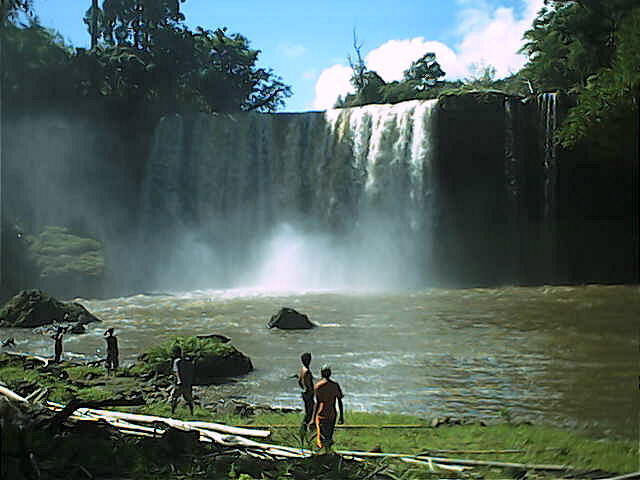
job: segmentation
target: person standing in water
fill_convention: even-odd
[[[306,352],[301,355],[302,366],[299,372],[298,379],[298,383],[302,391],[302,397],[304,404],[304,408],[305,414],[301,429],[306,431],[307,426],[311,421],[313,417],[314,405],[314,389],[313,376],[310,370],[310,364],[312,357],[311,353]]]
[[[118,342],[117,338],[114,334],[114,328],[109,328],[104,333],[107,346],[107,354],[105,364],[108,375],[112,370],[114,373],[119,366],[119,357]]]
[[[61,360],[63,352],[63,344],[64,328],[58,325],[57,332],[52,337],[54,340],[54,362],[58,364]]]
[[[315,407],[313,416],[316,424],[317,432],[317,436],[316,443],[319,448],[324,448],[327,453],[333,444],[333,437],[336,421],[337,414],[335,406],[337,400],[339,411],[339,415],[338,424],[344,424],[343,401],[342,403],[343,394],[339,384],[331,380],[331,369],[327,364],[321,368],[321,380],[314,386],[315,398]]]

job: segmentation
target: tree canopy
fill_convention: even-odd
[[[249,40],[241,34],[228,34],[226,28],[211,30],[198,27],[194,32],[186,26],[180,7],[184,0],[91,0],[84,19],[91,41],[91,49],[75,48],[66,44],[58,34],[41,26],[36,18],[30,18],[27,23],[20,23],[18,12],[32,12],[31,2],[26,0],[9,0],[4,13],[9,21],[2,32],[4,63],[12,67],[3,69],[3,85],[13,105],[44,101],[68,102],[83,98],[117,100],[130,109],[152,106],[159,113],[178,111],[228,112],[235,111],[276,111],[291,94],[291,89],[272,70],[258,66],[260,50],[251,48]]]
[[[519,75],[528,78],[538,91],[558,90],[577,95],[577,106],[572,109],[558,134],[563,145],[571,147],[597,129],[606,128],[616,118],[637,112],[640,86],[640,6],[636,0],[607,0],[553,1],[547,0],[531,29],[526,32],[522,51],[529,56],[529,61]]]
[[[360,54],[360,46],[354,41],[357,61],[349,60],[353,73],[352,82],[356,92],[338,100],[336,107],[356,106],[371,103],[396,103],[404,100],[437,98],[440,94],[480,90],[501,90],[508,94],[527,95],[553,91],[565,92],[575,98],[576,104],[569,112],[557,135],[564,147],[570,147],[599,130],[601,136],[608,137],[607,131],[616,131],[619,121],[628,129],[629,117],[637,114],[640,95],[640,6],[636,0],[545,0],[545,4],[524,36],[521,51],[528,56],[528,63],[517,73],[502,79],[495,79],[496,70],[491,65],[481,64],[472,65],[470,77],[457,81],[443,81],[444,71],[438,62],[434,53],[427,53],[413,63],[405,73],[402,80],[387,83],[375,72],[368,69]]]

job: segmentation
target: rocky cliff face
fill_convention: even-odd
[[[62,128],[60,136],[45,126],[27,139],[24,127],[8,150],[21,153],[25,161],[12,157],[8,171],[9,209],[5,203],[4,214],[22,212],[32,232],[49,224],[67,227],[71,233],[99,239],[105,246],[107,290],[116,283],[125,289],[226,287],[282,277],[286,286],[333,287],[356,286],[399,287],[429,285],[477,286],[482,285],[637,281],[637,219],[632,209],[637,195],[637,157],[630,150],[620,158],[608,158],[607,151],[590,144],[569,153],[555,146],[552,132],[561,119],[567,102],[552,93],[524,101],[494,91],[422,101],[295,114],[175,115],[162,119],[152,137],[126,134],[122,128],[89,130],[90,121],[69,116],[55,124]],[[22,198],[14,185],[22,185]]]

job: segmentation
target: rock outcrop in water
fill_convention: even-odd
[[[307,315],[302,314],[291,308],[282,307],[277,314],[273,315],[267,325],[270,328],[277,328],[286,330],[301,329],[310,329],[316,326],[309,320]]]
[[[0,312],[0,327],[33,328],[63,322],[77,326],[76,331],[80,330],[79,326],[94,322],[101,321],[80,304],[73,302],[62,302],[52,297],[40,290],[23,290],[7,302]]]
[[[214,336],[199,337],[195,336],[187,337],[176,337],[148,350],[139,357],[144,369],[164,375],[171,375],[172,354],[174,347],[180,346],[184,356],[195,362],[195,384],[205,385],[217,382],[224,378],[240,376],[253,371],[253,365],[250,359],[228,342]]]

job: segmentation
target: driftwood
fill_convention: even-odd
[[[21,357],[27,359],[32,359],[43,363],[45,368],[48,367],[50,360],[46,358],[36,355],[28,353],[18,352],[4,352],[4,354],[12,356]]]
[[[117,418],[134,422],[147,423],[164,423],[175,428],[193,428],[217,431],[233,435],[241,435],[265,438],[270,436],[270,431],[266,430],[241,428],[216,423],[196,421],[185,421],[164,417],[104,410],[88,407],[90,408],[79,408],[78,413],[90,415],[92,416]],[[56,409],[64,408],[62,405],[52,402],[47,403]]]
[[[114,406],[135,406],[144,405],[144,400],[139,397],[137,398],[108,399],[101,401],[91,401],[79,399],[73,399],[65,406],[57,412],[49,422],[49,426],[54,428],[59,426],[79,408],[98,408]]]
[[[14,392],[6,387],[0,386],[0,394],[1,394],[10,399],[21,403],[31,403],[27,399]]]

